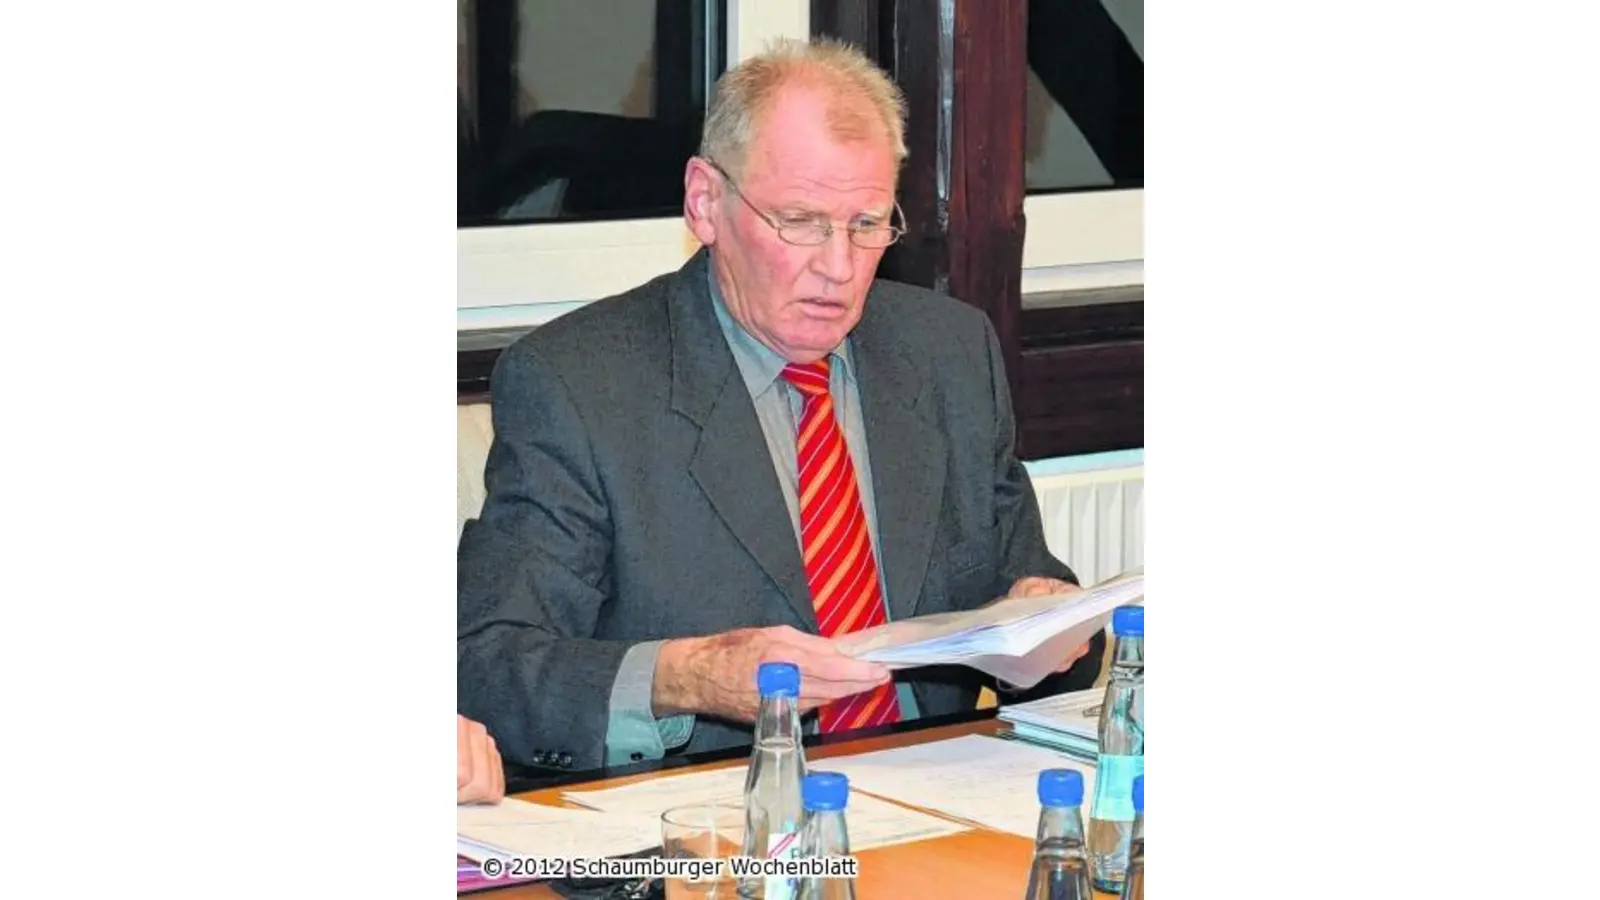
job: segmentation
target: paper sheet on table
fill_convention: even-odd
[[[661,830],[658,818],[631,812],[602,812],[554,807],[507,798],[498,804],[458,806],[458,854],[480,861],[488,857],[534,856],[548,858],[596,858],[624,856],[661,845]]]
[[[742,806],[746,768],[737,766],[676,775],[664,775],[617,787],[589,790],[570,790],[562,792],[564,799],[599,810],[640,812],[658,817],[665,810],[678,806],[717,803]]]
[[[563,793],[567,800],[602,810],[656,817],[674,806],[711,803],[723,803],[742,807],[746,768],[736,767],[656,778],[621,787]],[[966,831],[968,826],[904,808],[852,790],[846,810],[846,822],[852,851],[856,851],[917,841]],[[833,758],[809,762],[810,771],[832,771]]]
[[[975,668],[1023,688],[1032,687],[1056,669],[1069,653],[1105,628],[1115,608],[1144,599],[1142,572],[1123,575],[1081,592],[1009,600],[973,610],[930,615],[893,622],[835,639],[836,646],[845,654],[898,669],[929,665],[960,664]]]
[[[827,760],[830,769],[846,774],[853,786],[892,799],[961,818],[992,828],[1031,838],[1035,836],[1040,812],[1037,796],[1038,773],[1046,768],[1070,768],[1084,774],[1086,808],[1094,789],[1094,767],[1046,748],[985,736],[971,735],[947,740]]]
[[[1025,703],[1002,705],[997,718],[1014,723],[1024,723],[1094,741],[1098,740],[1098,709],[1105,696],[1105,688],[1093,688],[1085,690],[1056,695]],[[1086,712],[1096,712],[1091,717]]]
[[[1044,744],[1084,759],[1095,760],[1098,749],[1099,709],[1105,694],[1104,688],[1092,688],[1087,690],[1058,695],[1018,704],[1002,705],[997,718],[1012,724],[1012,735],[1021,739]]]

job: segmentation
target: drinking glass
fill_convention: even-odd
[[[666,811],[661,815],[663,858],[694,858],[719,861],[720,867],[717,877],[691,880],[686,877],[670,877],[665,880],[665,900],[736,900],[737,883],[727,865],[727,860],[742,853],[746,828],[744,811],[741,806],[722,804],[702,804],[677,807]]]

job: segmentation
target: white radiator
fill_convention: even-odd
[[[1143,504],[1144,469],[1142,465],[1065,473],[1032,477],[1032,482],[1040,506],[1046,542],[1053,554],[1074,570],[1081,584],[1086,587],[1128,571],[1143,568],[1144,509]]]

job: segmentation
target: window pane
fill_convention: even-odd
[[[1028,31],[1029,75],[1026,132],[1026,184],[1030,193],[1092,188],[1143,187],[1143,0],[1030,0]]]
[[[459,81],[458,225],[500,225],[521,222],[681,215],[683,167],[697,149],[709,86],[723,71],[723,0],[458,0]]]

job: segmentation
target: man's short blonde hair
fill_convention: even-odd
[[[904,139],[906,102],[898,86],[854,45],[827,38],[808,42],[784,38],[725,73],[716,84],[705,121],[700,152],[738,177],[742,176],[747,154],[758,126],[771,107],[781,88],[788,86],[814,87],[829,98],[828,125],[834,137],[844,142],[886,138],[898,166],[908,155]]]

